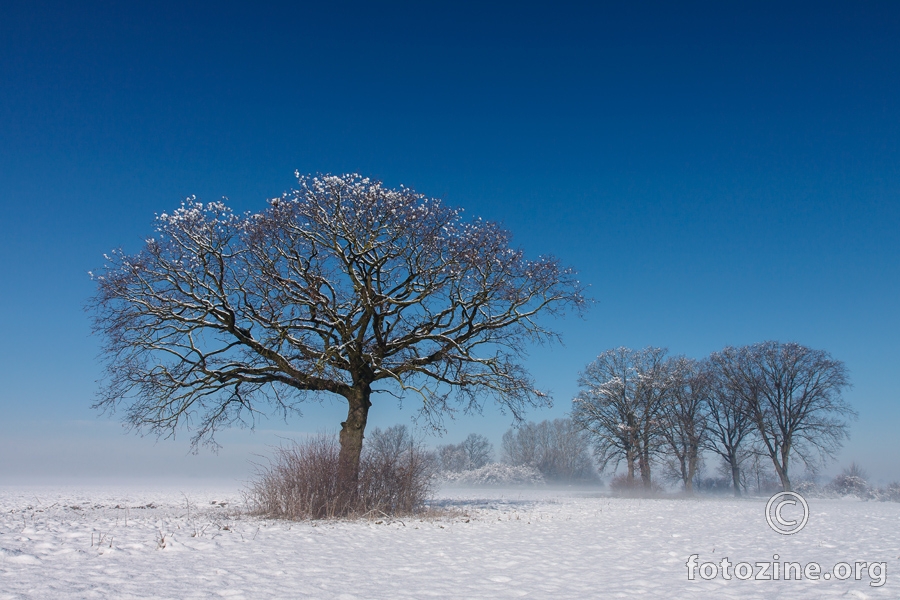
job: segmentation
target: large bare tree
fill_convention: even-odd
[[[752,394],[741,386],[746,385],[741,379],[728,375],[737,369],[743,355],[739,348],[727,347],[721,351],[713,353],[709,360],[709,394],[707,400],[707,434],[704,447],[720,457],[730,472],[734,495],[740,498],[742,478],[741,468],[743,462],[750,453],[747,446],[754,441],[755,424],[747,405]]]
[[[629,484],[633,485],[637,466],[644,487],[651,487],[651,460],[662,444],[662,412],[668,391],[668,377],[665,358],[667,349],[651,347],[640,350],[621,347],[603,352],[585,368],[578,380],[581,390],[573,401],[572,419],[581,427],[590,433],[601,469],[614,468],[624,460]]]
[[[833,456],[848,434],[847,420],[857,415],[842,397],[842,391],[850,385],[846,366],[825,351],[811,349],[796,343],[768,341],[740,348],[726,348],[719,355],[731,356],[731,360],[720,360],[720,367],[731,392],[741,396],[743,409],[755,426],[762,448],[771,459],[785,492],[791,490],[790,470],[791,460],[795,456],[807,465],[814,467],[825,457]]]
[[[526,407],[550,403],[521,364],[528,344],[558,337],[537,318],[585,307],[582,289],[573,272],[551,257],[528,260],[510,244],[509,234],[494,223],[462,219],[461,212],[406,188],[391,189],[359,175],[298,177],[299,188],[274,200],[260,213],[236,215],[222,202],[202,204],[191,198],[174,212],[157,216],[157,233],[138,254],[113,253],[95,278],[99,289],[92,302],[93,330],[103,337],[107,375],[96,406],[104,409],[125,408],[125,422],[138,429],[170,437],[184,424],[194,430],[193,444],[213,443],[216,430],[236,422],[246,423],[266,407],[286,414],[311,395],[330,392],[345,399],[348,412],[339,432],[341,479],[349,485],[356,481],[365,427],[374,391],[416,396],[423,413],[435,423],[448,411],[477,409],[490,396],[519,420]]]
[[[693,481],[701,462],[703,446],[707,437],[708,400],[710,389],[709,369],[706,363],[683,356],[677,356],[666,361],[665,368],[667,379],[667,396],[661,411],[662,435],[668,450],[674,458],[672,466],[682,483],[686,494],[693,495]]]

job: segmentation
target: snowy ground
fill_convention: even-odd
[[[618,499],[580,491],[522,490],[443,490],[436,502],[450,513],[440,518],[323,523],[292,523],[262,520],[240,514],[240,494],[235,490],[154,491],[95,489],[0,488],[0,600],[27,598],[415,598],[786,598],[897,598],[900,594],[900,574],[893,571],[900,560],[900,504],[843,500],[810,500],[810,522],[802,532],[786,537],[771,531],[764,520],[764,499],[732,500]],[[774,581],[688,578],[687,561],[694,553],[700,563],[728,558],[730,562],[782,561],[821,564],[824,573],[840,562],[887,562],[886,582],[879,588],[863,566],[860,580]]]

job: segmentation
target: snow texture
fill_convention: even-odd
[[[242,514],[238,492],[206,489],[183,492],[0,488],[0,600],[58,598],[264,598],[315,598],[348,600],[358,598],[725,598],[897,598],[900,591],[894,566],[900,555],[900,504],[831,499],[810,500],[811,516],[805,530],[787,537],[769,530],[763,514],[765,499],[726,500],[644,499],[612,498],[596,492],[529,488],[498,490],[444,490],[433,503],[444,516],[403,519],[374,518],[355,522],[290,522],[266,520]],[[870,587],[870,580],[790,581],[688,580],[685,563],[691,554],[699,554],[699,561],[768,561],[778,552],[781,561],[820,562],[825,570],[840,561],[887,561],[887,582],[881,587]]]

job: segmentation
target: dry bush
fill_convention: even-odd
[[[356,517],[375,514],[386,515],[410,514],[422,509],[431,494],[434,470],[434,458],[406,434],[401,436],[401,442],[388,450],[377,443],[364,449],[360,465],[359,483],[355,490],[344,490],[339,483],[339,445],[335,436],[320,434],[304,441],[278,447],[268,465],[259,469],[247,492],[247,502],[254,514],[294,520]],[[377,440],[380,432],[376,429],[371,436]]]
[[[612,478],[609,483],[609,489],[613,495],[623,497],[655,497],[663,494],[664,490],[658,483],[652,482],[649,488],[645,487],[641,479],[637,478],[631,480],[624,474],[619,474]]]
[[[247,492],[247,503],[255,513],[272,517],[293,519],[308,518],[318,519],[339,516],[347,511],[349,500],[341,494],[338,480],[339,446],[334,436],[318,435],[303,442],[275,448],[275,453],[267,466],[259,469]]]
[[[432,493],[436,474],[436,457],[410,435],[405,425],[395,425],[383,431],[377,428],[371,432],[361,458],[359,485],[359,512],[366,513],[378,512],[389,515],[410,514],[421,510]]]

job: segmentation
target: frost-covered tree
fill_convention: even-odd
[[[662,436],[665,440],[666,452],[687,494],[693,494],[693,481],[700,467],[703,446],[707,436],[707,411],[710,388],[709,370],[705,363],[679,355],[668,360],[665,366],[667,381],[666,385],[667,393],[661,410]]]
[[[339,433],[342,480],[349,485],[357,480],[363,437],[374,392],[415,396],[424,416],[436,425],[448,411],[477,409],[490,397],[519,420],[526,408],[549,403],[521,363],[528,344],[557,338],[539,318],[585,307],[585,300],[574,274],[552,257],[529,260],[510,244],[510,235],[494,223],[463,219],[461,212],[406,188],[392,189],[358,175],[298,177],[300,188],[275,199],[261,213],[234,214],[223,201],[203,204],[190,199],[175,211],[157,216],[156,233],[136,255],[114,252],[94,278],[99,289],[91,304],[94,331],[102,337],[107,375],[96,406],[104,409],[123,408],[126,422],[135,428],[170,437],[184,424],[194,431],[193,444],[213,443],[217,429],[235,423],[249,423],[266,407],[284,413],[296,410],[301,401],[324,393],[345,400],[348,414]]]
[[[580,391],[573,401],[572,418],[578,426],[589,432],[601,469],[614,468],[624,460],[628,485],[633,485],[636,469],[640,472],[642,483],[645,488],[651,488],[651,461],[663,442],[663,423],[662,414],[668,393],[669,377],[665,358],[667,349],[651,347],[639,350],[621,347],[603,352],[585,368],[578,380]]]
[[[733,393],[741,396],[743,409],[753,422],[762,449],[771,459],[784,490],[791,491],[790,466],[794,456],[813,469],[823,459],[834,455],[848,435],[847,420],[857,415],[842,397],[842,392],[850,385],[846,366],[824,351],[811,349],[796,343],[768,341],[740,348],[727,348],[719,354],[732,357],[721,362],[722,373]]]
[[[705,448],[719,456],[728,469],[734,495],[740,497],[743,479],[741,468],[745,460],[751,453],[749,446],[753,441],[755,426],[747,406],[749,391],[740,389],[743,384],[740,380],[727,375],[736,369],[736,365],[741,359],[741,355],[737,348],[728,347],[719,352],[713,353],[709,360],[709,395],[707,399],[707,435],[705,441]]]

